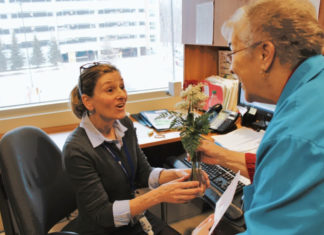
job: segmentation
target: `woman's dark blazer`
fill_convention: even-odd
[[[119,229],[114,227],[114,223],[112,207],[114,201],[132,199],[133,195],[128,178],[119,165],[113,158],[104,145],[93,148],[83,128],[77,127],[68,138],[63,149],[64,161],[67,172],[75,188],[79,214],[77,222],[80,234],[112,234],[118,232]],[[127,116],[124,119],[120,120],[123,125],[128,128],[123,138],[134,164],[135,172],[135,182],[137,187],[147,187],[149,175],[152,169],[148,162],[146,157],[139,146],[136,135],[136,131],[131,120]],[[124,164],[130,173],[130,166],[127,161],[127,157],[122,148],[121,152],[114,144],[109,145],[117,155],[118,154]]]

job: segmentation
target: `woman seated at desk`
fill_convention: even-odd
[[[95,62],[81,66],[78,85],[71,91],[71,103],[74,114],[81,119],[81,123],[68,138],[63,149],[65,166],[75,188],[77,202],[79,213],[77,220],[77,232],[83,235],[132,234],[152,234],[152,229],[155,234],[180,234],[145,210],[161,202],[178,203],[184,203],[194,198],[206,188],[199,187],[198,181],[186,181],[191,170],[183,170],[152,168],[149,164],[146,157],[138,145],[136,134],[132,121],[125,114],[125,107],[127,99],[127,94],[124,86],[124,82],[117,68],[107,63],[99,63]],[[135,198],[135,189],[149,186],[154,190]],[[205,174],[206,180],[208,180],[207,174]]]

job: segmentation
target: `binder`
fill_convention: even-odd
[[[155,129],[158,131],[163,131],[168,130],[170,129],[170,125],[174,117],[167,109],[158,109],[160,110],[155,110],[143,111],[137,114],[132,114],[131,116],[135,119],[142,124]],[[163,117],[160,116],[165,113],[168,115],[163,115]]]
[[[140,113],[135,113],[137,114],[131,114],[131,118],[132,117],[141,124],[145,126],[152,127],[151,123],[150,123],[145,119],[144,119]]]

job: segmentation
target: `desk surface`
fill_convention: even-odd
[[[180,139],[179,132],[173,131],[168,131],[158,132],[153,129],[143,125],[133,119],[132,119],[134,123],[136,130],[139,144],[141,148],[145,148],[150,147],[176,142],[181,140]],[[68,131],[64,132],[56,133],[49,134],[49,135],[59,147],[61,149],[62,149],[66,139],[71,132],[72,131]],[[211,136],[216,135],[211,133],[206,137],[212,140]],[[239,128],[241,127],[240,122],[238,119],[236,123],[238,127]]]
[[[143,148],[155,146],[180,141],[180,137],[179,132],[173,131],[168,131],[158,132],[151,128],[144,126],[138,122],[134,121],[134,125],[136,129],[137,136],[140,147]]]
[[[138,122],[134,120],[134,125],[136,129],[138,141],[141,148],[145,148],[155,146],[176,142],[181,140],[180,139],[179,132],[171,131],[160,132],[156,132],[154,129],[144,126]],[[72,131],[68,131],[64,132],[56,133],[49,134],[49,135],[58,146],[61,150],[62,149],[66,139],[71,132]]]

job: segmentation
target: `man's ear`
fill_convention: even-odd
[[[89,95],[82,94],[81,98],[84,106],[85,106],[88,111],[92,111],[94,108],[93,106],[91,97],[87,96]]]
[[[270,41],[264,41],[262,45],[262,70],[265,72],[269,72],[273,63],[274,63],[275,55],[275,48],[274,44]]]

